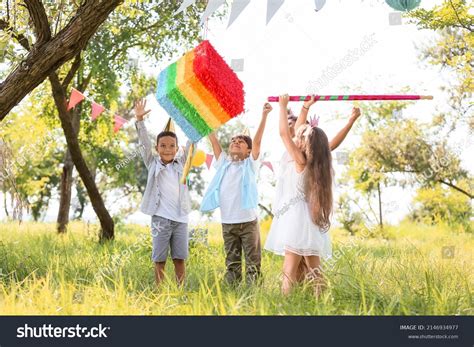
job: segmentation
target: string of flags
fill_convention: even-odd
[[[420,5],[421,0],[385,0],[386,4],[395,10],[404,12],[413,10]],[[250,3],[250,0],[233,0],[231,6],[229,19],[227,27],[228,29],[235,21]],[[208,0],[207,6],[201,17],[201,25],[206,22],[208,18],[222,6],[227,1],[223,0]],[[267,5],[266,24],[268,25],[271,20],[284,4],[285,0],[267,0]],[[183,0],[180,6],[174,15],[178,15],[184,11],[189,7],[195,4],[196,0]],[[326,0],[314,0],[314,9],[317,13],[322,10],[326,3]]]
[[[103,112],[107,111],[112,112],[108,110],[103,106],[99,104],[87,97],[82,93],[76,89],[72,88],[69,101],[68,100],[67,110],[69,111],[72,109],[84,100],[87,100],[91,102],[91,118],[94,122]],[[128,121],[122,117],[118,115],[114,114],[113,118],[114,124],[114,133],[117,133]]]

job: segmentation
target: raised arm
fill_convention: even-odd
[[[288,94],[279,96],[279,100],[280,106],[279,129],[280,135],[285,146],[288,152],[295,162],[299,165],[306,165],[306,159],[301,151],[292,140],[290,133],[287,116],[287,110],[289,98]]]
[[[137,129],[139,145],[144,149],[139,151],[145,164],[148,169],[153,159],[152,150],[152,145],[148,135],[146,127],[144,123],[144,117],[149,114],[150,110],[145,110],[146,104],[146,100],[140,99],[135,102],[134,108],[136,120],[136,129]]]
[[[295,133],[299,127],[304,124],[306,124],[309,111],[310,107],[316,102],[315,98],[315,94],[310,96],[310,100],[305,101],[300,113],[300,114],[295,124]]]
[[[261,121],[258,128],[253,140],[252,152],[252,156],[254,160],[258,159],[260,153],[261,143],[265,127],[268,114],[273,110],[272,106],[268,103],[265,103],[264,107],[263,108]]]
[[[357,119],[361,114],[360,108],[353,107],[355,108],[352,109],[352,113],[350,118],[348,122],[337,134],[329,143],[330,149],[332,151],[336,149],[344,140],[351,129],[353,125]]]
[[[217,160],[218,160],[222,152],[222,148],[215,134],[216,133],[210,133],[208,137],[211,143],[211,144],[216,161]]]

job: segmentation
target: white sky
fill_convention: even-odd
[[[232,59],[244,59],[245,64],[244,71],[237,73],[245,85],[247,114],[241,116],[253,135],[259,122],[262,106],[268,96],[287,92],[291,95],[305,95],[311,91],[307,88],[320,78],[323,72],[355,49],[359,50],[355,61],[351,66],[346,65],[342,71],[320,89],[312,91],[321,94],[389,94],[399,92],[402,87],[410,86],[412,94],[427,94],[436,96],[434,101],[420,101],[403,112],[404,117],[415,117],[428,122],[437,109],[442,109],[446,98],[438,88],[447,83],[437,67],[427,67],[420,62],[418,46],[427,44],[437,36],[431,31],[418,29],[403,19],[403,25],[389,26],[389,14],[394,11],[383,1],[339,0],[329,0],[321,11],[315,13],[313,0],[287,0],[266,27],[266,1],[253,0],[230,28],[226,29],[228,14],[223,20],[213,19],[209,21],[208,39],[229,64]],[[321,117],[320,124],[331,138],[344,125],[353,105],[349,102],[322,102],[313,106],[312,113],[316,113]],[[269,118],[262,145],[262,152],[269,152],[269,159],[276,167],[283,150],[276,128],[278,111],[278,104],[273,104],[275,109]],[[413,192],[391,187],[383,194],[398,202],[399,209],[389,214],[390,220],[396,221],[405,214]],[[161,130],[168,118],[153,96],[148,96],[149,105],[153,112],[147,124],[150,132],[154,135]],[[357,144],[358,138],[350,133],[340,150],[349,150]],[[130,221],[149,224],[149,217],[138,212],[129,217]],[[172,62],[175,58],[149,70],[156,77],[160,70]],[[55,220],[57,207],[52,205],[46,219]],[[467,148],[464,153],[465,165],[469,170],[474,171],[473,162],[467,162]],[[424,0],[421,7],[429,7],[441,1]],[[272,191],[265,187],[266,203],[272,196]],[[301,105],[295,102],[292,107],[297,115]],[[261,173],[271,179],[271,173],[264,167]],[[94,218],[93,210],[89,208],[85,218]],[[335,170],[340,173],[345,167],[335,163]],[[360,53],[361,44],[368,49],[365,53]],[[215,173],[212,168],[206,176],[210,178]],[[198,220],[198,214],[192,214],[192,220]],[[392,200],[386,200],[389,206]]]

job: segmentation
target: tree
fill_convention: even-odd
[[[59,67],[82,51],[91,37],[114,9],[119,6],[122,0],[98,1],[86,0],[79,6],[70,20],[56,35],[52,36],[50,24],[43,3],[39,0],[24,0],[30,19],[33,24],[33,30],[37,39],[32,46],[29,38],[23,33],[18,32],[10,23],[8,4],[6,11],[2,7],[2,18],[5,11],[8,17],[0,19],[0,28],[8,32],[29,52],[25,58],[9,75],[0,85],[0,121],[4,119],[8,112],[28,94],[54,72]],[[19,18],[24,17],[20,10]],[[23,19],[25,23],[29,19]],[[65,101],[64,97],[61,102]]]
[[[445,223],[453,227],[460,226],[465,231],[472,231],[472,225],[470,219],[472,216],[472,209],[470,199],[464,195],[452,190],[449,190],[439,185],[433,188],[420,188],[417,193],[414,199],[414,207],[411,212],[409,217],[412,220],[429,224],[434,224]]]
[[[198,35],[198,21],[194,16],[178,23],[171,21],[172,15],[176,9],[176,4],[168,3],[159,5],[139,4],[134,7],[121,7],[112,15],[110,19],[94,37],[87,47],[84,52],[77,54],[72,64],[61,69],[58,74],[52,72],[49,76],[53,95],[67,142],[68,149],[66,153],[61,178],[60,193],[60,206],[58,214],[58,232],[64,232],[68,221],[70,206],[73,162],[77,168],[102,227],[101,239],[109,239],[113,237],[113,222],[108,213],[94,181],[95,176],[88,168],[80,149],[78,138],[80,131],[80,123],[81,106],[69,112],[65,108],[64,101],[67,95],[67,90],[72,81],[76,81],[76,88],[83,91],[96,81],[96,89],[109,96],[117,96],[120,82],[129,79],[133,69],[128,69],[129,50],[136,48],[154,58],[159,59],[176,51],[177,47],[172,38],[180,37],[185,42],[194,42]],[[58,18],[65,9],[62,4],[61,8],[50,7],[50,18],[58,11]],[[47,23],[48,17],[43,6],[42,11],[43,22]],[[18,41],[27,51],[29,46],[17,36]],[[203,2],[195,8],[199,10],[203,10]]]
[[[449,94],[449,105],[452,112],[440,113],[435,119],[434,124],[447,130],[447,135],[460,125],[467,124],[472,131],[474,127],[474,116],[472,95],[474,91],[474,15],[469,13],[473,5],[472,0],[444,0],[441,5],[437,6],[430,10],[420,9],[410,12],[409,16],[420,29],[429,29],[437,31],[439,36],[432,44],[423,46],[421,58],[428,63],[438,67],[442,70],[451,72],[455,78],[450,79],[450,84],[443,89]]]
[[[360,123],[363,127],[360,145],[351,153],[349,167],[345,175],[345,180],[353,182],[355,189],[368,197],[368,204],[371,211],[370,197],[375,193],[378,198],[378,223],[383,228],[383,221],[382,186],[397,185],[416,184],[427,189],[442,185],[463,194],[470,199],[473,199],[472,175],[462,168],[461,161],[455,152],[451,149],[446,140],[432,135],[432,131],[429,126],[422,124],[414,119],[402,118],[400,113],[407,104],[393,103],[383,103],[366,107],[364,113],[364,122]]]

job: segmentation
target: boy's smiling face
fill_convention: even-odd
[[[240,160],[242,160],[246,158],[250,155],[251,151],[251,149],[249,145],[245,139],[241,136],[236,136],[232,138],[229,148],[229,153],[232,158],[236,158]]]
[[[178,151],[178,148],[177,141],[174,137],[170,136],[164,136],[160,138],[159,139],[156,148],[157,151],[162,161],[167,164],[173,161]]]

